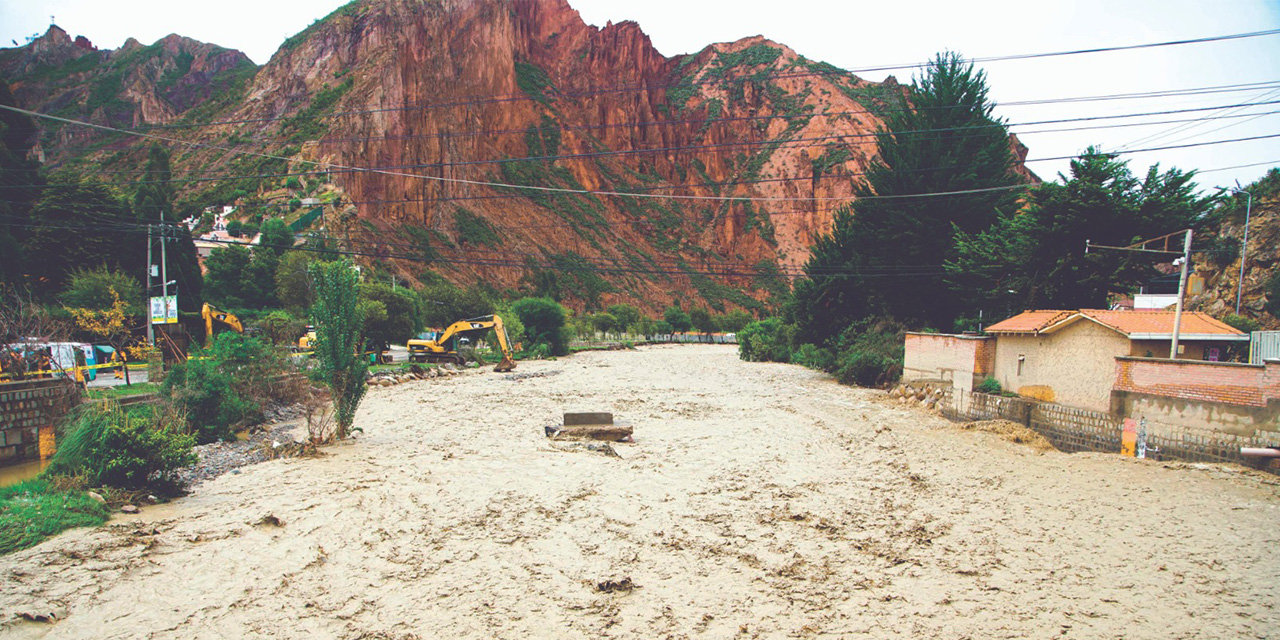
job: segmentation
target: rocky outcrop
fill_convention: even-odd
[[[500,289],[525,288],[541,270],[555,268],[561,292],[576,308],[626,300],[653,311],[677,301],[717,307],[758,306],[779,283],[779,275],[800,270],[816,237],[830,228],[836,208],[848,201],[876,153],[875,134],[887,109],[909,108],[907,90],[892,79],[871,83],[758,36],[669,58],[659,53],[637,23],[587,25],[565,0],[367,0],[348,4],[287,41],[241,90],[217,92],[220,109],[202,109],[200,120],[233,123],[193,127],[183,135],[219,147],[231,142],[290,157],[290,163],[267,165],[217,151],[197,151],[175,158],[175,165],[235,174],[316,171],[332,182],[342,199],[325,214],[330,229],[377,262],[412,280],[428,260],[432,269],[457,282],[485,281]],[[113,70],[129,60],[120,95],[134,124],[171,122],[202,102],[202,92],[240,68],[237,54],[171,36],[147,48],[136,43],[100,55]],[[273,215],[285,178],[237,183],[243,212]],[[201,184],[185,190],[202,204],[225,204],[231,187]],[[31,104],[88,101],[84,95],[57,98],[46,85],[24,89]],[[100,106],[90,117],[117,121],[118,114]],[[1011,137],[1010,146],[1023,158],[1027,149]]]
[[[1213,250],[1195,255],[1196,272],[1205,278],[1205,291],[1189,300],[1190,308],[1206,312],[1216,317],[1222,317],[1235,312],[1238,291],[1240,300],[1240,314],[1258,321],[1266,329],[1280,329],[1280,319],[1266,311],[1268,304],[1277,302],[1270,300],[1266,288],[1269,281],[1280,269],[1280,199],[1266,197],[1254,202],[1248,221],[1248,243],[1245,252],[1240,251],[1246,221],[1243,208],[1235,215],[1226,216],[1216,228],[1207,230],[1207,242],[1196,242],[1196,246],[1207,246]],[[1243,258],[1245,267],[1241,278],[1241,262]]]
[[[700,295],[714,306],[748,304],[765,296],[764,279],[750,275],[757,267],[799,269],[815,236],[829,228],[836,206],[849,197],[876,149],[872,134],[881,123],[878,111],[903,103],[903,90],[894,83],[876,84],[807,60],[786,47],[759,37],[710,46],[694,55],[663,57],[635,22],[589,27],[564,0],[522,2],[379,0],[347,6],[288,42],[261,71],[243,108],[228,119],[243,120],[296,113],[317,92],[342,90],[322,140],[301,150],[303,159],[377,168],[418,176],[355,172],[333,174],[356,208],[366,240],[392,237],[405,227],[426,228],[442,238],[438,268],[457,280],[484,279],[503,287],[519,287],[532,271],[525,264],[562,264],[580,259],[603,267],[594,286],[572,271],[560,277],[577,307],[599,286],[601,303],[623,298],[652,309]],[[486,255],[470,244],[457,223],[460,209],[490,222],[502,240]],[[685,196],[680,200],[552,193],[491,187],[483,183]],[[288,134],[267,124],[247,135],[256,137]],[[748,202],[734,197],[770,198],[769,202]]]
[[[243,76],[255,67],[243,53],[172,34],[148,47],[130,38],[118,51],[100,51],[81,35],[74,39],[56,25],[24,47],[0,50],[0,76],[9,79],[17,101],[28,108],[100,124],[131,127],[169,123],[187,111],[211,98],[215,92],[226,88],[226,81],[238,73]],[[102,138],[102,132],[45,123],[41,125],[46,139],[56,140],[60,145],[72,141],[86,144]],[[66,150],[53,150],[52,161],[83,154],[84,148],[71,147]]]

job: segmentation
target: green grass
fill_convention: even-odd
[[[554,85],[546,71],[536,65],[521,61],[515,61],[515,71],[518,88],[539,103],[545,106],[550,106],[551,99],[547,92],[548,89],[555,89]]]
[[[122,384],[117,386],[101,388],[90,388],[87,394],[89,398],[96,399],[119,399],[123,397],[145,394],[156,393],[160,390],[160,384],[148,382],[139,382],[127,386]],[[107,370],[103,370],[99,375],[113,375]]]
[[[77,491],[59,491],[43,479],[38,478],[0,489],[0,555],[34,546],[45,539],[71,528],[102,525],[108,518],[108,509],[84,493]]]
[[[487,220],[462,207],[458,207],[454,214],[455,225],[459,241],[467,245],[497,247],[502,244],[502,240],[497,231]]]
[[[319,139],[327,132],[328,126],[322,119],[353,86],[353,78],[348,78],[335,86],[326,85],[315,93],[307,107],[301,110],[284,122],[283,129],[291,132],[289,142],[304,142]]]

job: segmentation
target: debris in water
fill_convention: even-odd
[[[279,527],[284,527],[284,522],[273,514],[267,514],[260,519],[256,524],[261,525]]]
[[[597,583],[597,591],[602,593],[625,592],[629,592],[638,587],[632,581],[630,577],[624,577],[620,580],[607,580]]]

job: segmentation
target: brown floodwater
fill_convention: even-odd
[[[0,466],[0,487],[3,487],[18,483],[36,477],[48,464],[49,460],[31,460],[33,461],[10,465]]]

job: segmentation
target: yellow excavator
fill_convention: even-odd
[[[308,325],[303,336],[298,339],[297,344],[297,351],[307,351],[313,348],[316,338],[316,330],[314,326]]]
[[[458,352],[459,343],[474,342],[493,329],[503,357],[495,368],[494,372],[507,372],[513,370],[516,366],[511,353],[509,340],[501,318],[495,315],[457,321],[432,338],[422,338],[409,340],[407,344],[410,362],[452,362],[460,365],[465,364],[465,360]]]
[[[214,337],[214,332],[215,322],[225,326],[238,333],[244,334],[244,328],[240,320],[233,314],[216,308],[207,303],[204,303],[201,311],[201,315],[204,320],[206,330],[204,343],[206,347]]]

